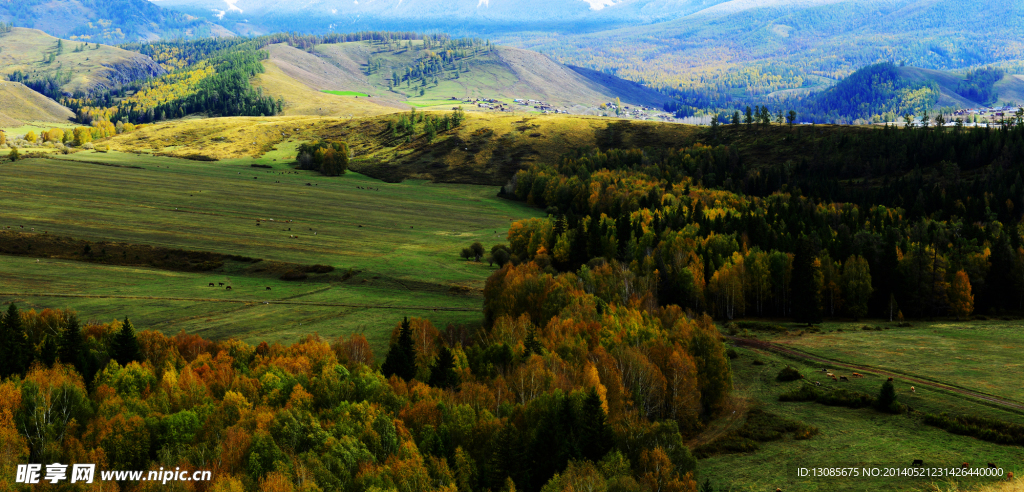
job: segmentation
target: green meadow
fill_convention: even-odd
[[[212,272],[180,272],[29,257],[0,257],[0,303],[16,301],[25,308],[68,307],[78,310],[84,319],[106,320],[129,315],[142,327],[173,333],[182,330],[213,338],[236,337],[246,340],[290,340],[313,331],[331,337],[352,332],[364,332],[377,350],[385,349],[387,332],[404,316],[428,317],[438,325],[479,322],[483,282],[495,267],[458,258],[460,249],[478,240],[487,246],[504,242],[510,220],[534,216],[537,211],[496,197],[495,187],[411,181],[386,183],[351,172],[336,178],[291,169],[286,159],[295,150],[283,147],[260,158],[204,162],[141,154],[85,152],[51,158],[25,159],[0,166],[4,192],[0,196],[0,227],[95,241],[111,241],[239,255],[291,263],[332,265],[336,271],[297,282],[246,272],[230,264]],[[231,284],[231,292],[209,282]]]
[[[354,91],[349,91],[327,90],[323,90],[322,92],[334,95],[343,96],[368,97],[368,95],[360,92]]]
[[[742,413],[754,407],[818,428],[819,433],[807,440],[796,440],[791,436],[763,444],[756,452],[718,455],[698,461],[699,483],[709,478],[718,490],[757,491],[781,489],[785,491],[960,490],[997,482],[995,478],[937,479],[897,477],[858,478],[801,478],[797,476],[797,467],[872,467],[909,468],[913,460],[920,459],[929,467],[952,468],[965,462],[983,469],[990,461],[1019,476],[1024,470],[1024,449],[1018,446],[1005,446],[947,432],[924,424],[919,415],[889,415],[869,408],[855,409],[828,406],[812,402],[779,402],[778,395],[800,388],[801,382],[777,382],[775,377],[783,367],[792,366],[812,381],[818,381],[827,387],[840,387],[877,396],[884,378],[870,374],[847,382],[836,383],[824,377],[819,366],[789,359],[778,355],[736,347],[739,356],[732,360],[735,392],[734,416],[715,423],[705,436],[726,433],[742,426]],[[897,400],[921,412],[979,415],[1024,424],[1024,415],[980,404],[960,396],[919,386],[913,394],[907,384],[896,379]]]
[[[1024,351],[1024,320],[976,320],[968,322],[944,321],[931,322],[915,321],[904,327],[885,322],[857,323],[825,323],[822,333],[805,333],[800,336],[772,336],[771,340],[820,357],[876,368],[899,374],[907,374],[1019,402],[1024,402],[1024,360],[1021,356]],[[887,328],[882,330],[864,329],[877,327]]]

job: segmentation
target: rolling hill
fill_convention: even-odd
[[[164,74],[165,70],[147,56],[106,45],[87,44],[77,41],[56,38],[36,29],[15,28],[10,32],[0,34],[0,74],[11,78],[16,71],[23,76],[18,79],[36,90],[40,84],[52,84],[68,95],[77,91],[89,92],[98,89],[113,88],[125,83]]]
[[[562,65],[539,53],[515,48],[497,47],[470,55],[458,62],[457,68],[426,76],[426,86],[419,80],[406,80],[394,86],[391,77],[411,67],[416,67],[433,52],[424,48],[422,41],[414,41],[411,48],[390,49],[370,42],[354,42],[317,45],[311,53],[282,43],[268,46],[269,58],[265,63],[269,74],[275,70],[315,90],[349,90],[370,94],[369,101],[388,107],[408,107],[397,103],[405,103],[422,106],[452,104],[452,98],[534,99],[565,107],[582,104],[595,106],[619,98],[626,103],[659,107],[669,99],[664,95],[636,83],[591,70]],[[273,95],[286,96],[285,92],[276,92],[272,86],[263,85]]]
[[[314,116],[244,117],[176,120],[147,126],[133,132],[119,135],[108,141],[111,149],[127,152],[139,152],[205,161],[259,157],[272,153],[285,162],[294,162],[297,142],[323,139],[348,142],[353,153],[350,169],[391,183],[409,179],[423,179],[437,182],[502,185],[517,171],[534,162],[552,162],[570,149],[584,146],[599,147],[614,145],[667,148],[676,147],[694,138],[700,131],[699,127],[560,115],[521,115],[468,112],[462,126],[438,134],[436,139],[428,141],[420,133],[408,139],[387,132],[388,121],[394,122],[398,117],[386,115],[362,118],[343,118]]]
[[[112,44],[127,42],[180,38],[190,38],[231,35],[229,31],[220,26],[184,13],[166,9],[145,0],[0,0],[0,21],[13,22],[15,26],[39,29],[55,36],[77,40]]]
[[[1023,44],[1019,34],[1024,15],[1016,3],[993,0],[962,2],[951,0],[776,0],[770,1],[730,0],[667,22],[592,33],[552,36],[545,33],[496,35],[495,39],[505,44],[543,51],[562,63],[583,66],[653,86],[675,89],[691,97],[696,92],[718,101],[758,101],[777,91],[805,88],[820,89],[866,65],[887,61],[936,70],[955,70],[1019,59]]]
[[[971,77],[967,74],[906,66],[898,67],[890,63],[868,65],[827,89],[810,94],[802,100],[792,99],[782,101],[782,105],[796,109],[805,121],[848,123],[858,119],[871,120],[877,117],[884,121],[899,121],[904,115],[913,114],[919,115],[926,110],[932,112],[963,108],[974,108],[988,106],[998,103],[1019,102],[1024,94],[1024,77],[993,70],[998,80],[992,79],[991,89],[982,92],[990,97],[973,95],[964,88]]]
[[[15,127],[31,121],[50,122],[66,122],[75,115],[69,109],[38,93],[20,83],[0,81],[0,127]]]

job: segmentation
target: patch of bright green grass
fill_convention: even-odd
[[[343,96],[369,97],[368,95],[360,92],[352,91],[323,90],[322,92],[334,95]]]

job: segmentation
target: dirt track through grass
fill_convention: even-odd
[[[989,404],[1020,411],[1024,411],[1024,403],[1017,402],[999,397],[965,389],[955,385],[937,381],[916,375],[889,371],[869,366],[848,363],[809,354],[766,341],[746,339],[736,337],[726,336],[736,344],[756,349],[771,351],[801,359],[888,377],[899,378],[904,381],[941,390],[955,393],[984,401]]]

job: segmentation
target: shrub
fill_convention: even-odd
[[[989,418],[963,415],[959,416],[953,416],[946,414],[925,414],[924,423],[934,426],[955,434],[971,436],[994,443],[1006,445],[1024,445],[1024,425],[1004,422]]]
[[[282,274],[280,278],[281,280],[292,281],[304,280],[309,276],[301,271],[292,269],[294,270],[289,270]]]
[[[737,359],[739,356],[738,352],[733,348],[731,348],[731,347],[727,349],[726,354],[729,359]]]
[[[334,271],[334,267],[329,265],[322,265],[318,264],[304,267],[303,271],[307,273],[313,273],[322,274],[329,273]]]
[[[695,448],[694,453],[699,459],[719,454],[740,453],[757,451],[760,447],[759,443],[780,440],[787,434],[793,434],[795,439],[807,439],[820,432],[817,428],[763,410],[759,408],[754,408],[748,413],[747,418],[742,427],[723,436],[707,444]]]
[[[788,382],[798,380],[804,377],[800,372],[789,366],[787,366],[781,370],[775,379],[780,382]]]
[[[871,406],[875,403],[875,398],[863,393],[841,389],[833,390],[822,390],[809,384],[805,384],[799,389],[788,393],[784,393],[779,396],[779,401],[784,402],[815,402],[826,405],[833,406],[841,406],[851,408],[863,408]]]

